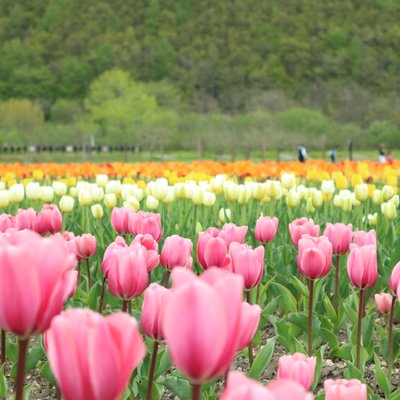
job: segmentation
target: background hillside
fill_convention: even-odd
[[[389,147],[396,147],[400,142],[400,3],[396,0],[196,0],[1,0],[0,8],[0,142],[8,144],[111,144],[136,144],[149,149],[198,149],[200,156],[204,150],[234,154],[238,146],[253,149],[293,148],[301,142],[314,148],[345,147],[350,137],[358,147],[373,148],[382,142]]]

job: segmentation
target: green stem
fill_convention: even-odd
[[[165,287],[167,287],[169,280],[171,272],[172,271],[166,270],[166,273],[164,278],[163,285]]]
[[[158,342],[154,340],[153,350],[152,354],[150,367],[149,369],[148,382],[146,396],[146,400],[151,400],[152,388],[154,377],[155,367],[157,358],[158,348]]]
[[[19,350],[17,370],[15,386],[15,400],[23,400],[24,396],[24,381],[25,377],[26,359],[28,346],[29,338],[24,339],[19,339]]]
[[[1,366],[2,364],[3,366],[6,361],[6,334],[5,330],[1,329]]]
[[[340,255],[338,254],[336,254],[336,263],[335,278],[335,282],[334,301],[334,308],[338,319],[339,296],[340,273]]]
[[[124,298],[122,305],[122,310],[123,312],[127,312],[128,310],[128,300],[125,300]]]
[[[393,327],[394,311],[396,299],[396,296],[392,296],[392,300],[390,312],[389,316],[388,329],[388,339],[389,343],[388,356],[388,377],[390,384],[392,383],[392,379],[393,359]]]
[[[101,314],[103,310],[104,303],[105,289],[106,282],[106,278],[104,275],[101,290],[101,291],[99,303],[99,307],[98,312]]]
[[[248,355],[250,369],[252,367],[253,363],[253,356],[252,341],[250,341],[248,345]],[[250,291],[246,291],[246,301],[250,304],[251,304]]]
[[[89,258],[87,258],[86,261],[86,266],[88,278],[88,287],[90,291],[91,288],[91,280],[90,265]]]
[[[201,385],[199,384],[192,384],[192,400],[200,400],[201,398]]]
[[[308,314],[308,353],[311,358],[312,355],[312,338],[313,340],[312,323],[313,309],[314,281],[311,279],[308,280],[309,293]]]
[[[361,337],[362,333],[361,330],[362,326],[363,310],[363,305],[365,302],[365,289],[361,289],[360,292],[358,319],[357,330],[357,337],[356,358],[356,366],[359,370],[360,366],[360,362],[361,342]]]

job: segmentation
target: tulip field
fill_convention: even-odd
[[[297,162],[227,163],[200,161],[191,163],[39,164],[0,164],[0,318],[1,340],[0,399],[125,400],[129,399],[234,400],[348,400],[383,399],[400,400],[400,262],[399,189],[400,163],[346,162],[331,164],[320,161]]]

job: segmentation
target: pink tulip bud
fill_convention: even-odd
[[[64,240],[69,241],[73,241],[75,238],[75,234],[73,232],[67,231],[65,231],[61,233],[61,237],[62,236]]]
[[[226,242],[222,238],[218,237],[213,237],[210,233],[206,232],[202,232],[199,236],[197,247],[197,255],[199,263],[204,269],[209,269],[207,268],[214,267],[221,268],[230,270],[231,258],[227,255],[228,249]]]
[[[17,230],[25,230],[23,229],[35,230],[36,226],[37,215],[34,209],[33,208],[30,208],[26,209],[19,209],[16,216],[16,226]]]
[[[177,235],[172,235],[165,240],[161,253],[161,263],[166,269],[170,271],[174,268],[179,267],[183,267],[187,266],[188,262],[190,267],[190,261],[193,244],[190,239],[183,238]]]
[[[11,215],[4,213],[0,215],[0,232],[6,232],[8,229],[17,227],[16,226],[16,224],[15,217]]]
[[[326,236],[314,237],[304,234],[298,243],[298,252],[297,263],[299,271],[302,275],[312,279],[320,278],[328,274],[332,265],[332,245]]]
[[[138,247],[134,247],[120,248],[121,249],[116,248],[112,253],[109,261],[107,274],[109,290],[114,296],[127,300],[140,296],[148,285],[148,274],[146,258],[146,251],[142,246]]]
[[[305,390],[310,390],[314,379],[316,363],[316,357],[308,357],[303,354],[299,353],[295,353],[292,355],[285,355],[279,358],[278,372],[277,376],[279,380],[283,379],[287,379],[292,380],[302,385]]]
[[[62,226],[62,215],[60,211],[56,205],[52,204],[45,204],[42,209],[38,214],[36,220],[36,225],[35,229],[38,233],[43,234],[51,233],[53,234],[60,231]]]
[[[288,379],[278,379],[274,381],[267,385],[267,389],[274,395],[276,400],[314,400],[314,395],[306,390],[303,385],[299,384],[297,381]]]
[[[239,336],[239,341],[237,350],[241,350],[245,348],[252,340],[257,331],[259,323],[262,310],[259,306],[255,304],[251,305],[249,303],[243,302],[241,306],[241,324]]]
[[[250,290],[259,284],[262,278],[264,270],[264,247],[260,246],[255,249],[253,249],[249,246],[237,243],[231,243],[229,250],[232,262],[232,272],[233,272],[242,276],[244,280],[244,286],[246,290]]]
[[[324,232],[324,236],[328,237],[329,240],[332,244],[333,254],[345,254],[349,250],[352,239],[353,234],[352,229],[352,224],[346,225],[342,223],[338,223],[334,224],[328,223]]]
[[[225,224],[219,234],[219,238],[220,237],[225,240],[226,244],[229,249],[230,244],[234,242],[237,243],[244,243],[245,238],[248,228],[247,226],[238,226],[232,223],[227,223],[229,224]]]
[[[173,287],[170,298],[165,311],[163,328],[172,360],[178,369],[184,373],[194,383],[202,383],[223,375],[229,368],[233,360],[238,345],[241,317],[242,289],[242,279],[238,276],[217,268],[210,268],[199,277],[186,268],[175,268],[172,272],[172,283]]]
[[[220,400],[278,400],[268,389],[257,382],[253,380],[248,378],[240,372],[235,372],[229,373],[226,387],[221,395]]]
[[[120,312],[111,314],[105,317],[88,309],[71,309],[54,318],[50,328],[46,333],[46,341],[49,363],[61,392],[65,400],[114,400],[121,397],[128,384],[134,368],[143,360],[146,352],[145,346],[135,319],[125,313]]]
[[[348,380],[344,379],[339,379],[335,380],[329,379],[324,382],[325,398],[327,400],[367,400],[368,398],[367,389],[366,385],[355,379]]]
[[[376,305],[376,308],[379,313],[386,314],[390,312],[392,303],[392,295],[386,293],[382,293],[380,294],[375,294],[374,297]]]
[[[144,298],[142,308],[141,322],[143,331],[146,335],[157,341],[164,340],[165,336],[163,332],[163,322],[165,313],[165,309],[170,297],[170,290],[158,284],[152,284],[144,291]]]
[[[162,237],[161,218],[160,214],[148,212],[140,211],[135,213],[134,217],[129,220],[129,230],[131,234],[135,236],[139,234],[150,234],[158,243]]]
[[[304,217],[293,221],[289,225],[289,229],[290,237],[293,243],[297,246],[299,241],[303,235],[307,234],[314,237],[318,236],[320,229],[320,225],[315,225],[312,219],[308,219]]]
[[[130,233],[129,227],[129,223],[134,217],[135,213],[133,209],[129,208],[120,208],[116,207],[112,209],[111,218],[111,224],[116,232],[123,235]]]
[[[391,275],[389,279],[389,286],[393,293],[396,293],[400,280],[400,262],[398,262],[393,269]]]
[[[85,260],[96,254],[97,250],[97,242],[95,237],[88,233],[86,233],[74,238],[75,246],[76,256],[79,261]]]
[[[376,238],[376,232],[375,230],[371,230],[368,232],[362,231],[358,231],[354,232],[353,237],[353,241],[357,246],[374,245],[376,246],[377,243]]]
[[[267,216],[262,216],[257,219],[255,229],[255,239],[260,242],[265,243],[272,241],[275,237],[277,232],[279,220],[275,217],[272,218]]]
[[[26,230],[15,232],[11,235],[3,237],[0,242],[0,327],[22,337],[39,334],[48,328],[53,317],[62,311],[65,302],[71,290],[71,274],[75,274],[76,258],[69,251],[64,240],[59,235],[43,238],[33,231]]]
[[[103,260],[101,266],[102,271],[105,276],[106,277],[107,277],[110,261],[112,257],[113,252],[121,248],[125,248],[128,246],[127,245],[124,238],[120,236],[118,236],[106,249],[103,256]]]
[[[353,285],[361,289],[369,288],[375,285],[378,276],[377,255],[376,245],[366,245],[359,247],[352,247],[347,262],[347,269],[349,277]]]

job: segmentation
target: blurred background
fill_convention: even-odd
[[[221,160],[232,160],[244,158],[285,160],[297,157],[297,146],[304,145],[313,158],[327,158],[332,149],[337,150],[337,159],[352,157],[378,159],[378,147],[390,149],[396,157],[400,142],[400,0],[29,0],[0,0],[0,160],[68,160],[77,157],[90,160],[183,159],[207,158]]]

